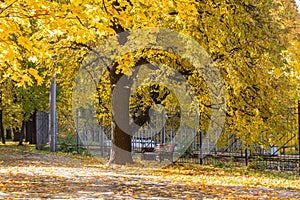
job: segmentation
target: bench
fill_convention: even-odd
[[[176,144],[158,144],[155,150],[147,151],[147,149],[142,150],[142,160],[156,160],[157,156],[158,157],[160,162],[161,162],[166,159],[172,162],[173,162],[173,156],[175,145]]]

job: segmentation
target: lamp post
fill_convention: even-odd
[[[56,76],[54,71],[54,74],[51,80],[50,89],[50,131],[49,129],[50,135],[50,151],[52,152],[56,152],[57,150],[57,132],[56,113]],[[52,58],[53,58],[54,64],[54,70],[56,69],[57,65],[57,59],[55,54]],[[54,42],[49,43],[52,44],[54,44]]]
[[[300,173],[300,100],[298,100],[298,157],[299,155],[298,160],[298,167]]]

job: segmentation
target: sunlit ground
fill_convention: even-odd
[[[184,165],[178,164],[162,168],[154,167],[147,167],[147,162],[135,164],[131,166],[117,166],[109,167],[103,164],[103,160],[89,157],[66,154],[40,154],[29,152],[34,150],[31,146],[17,147],[13,143],[6,146],[0,145],[0,198],[92,198],[137,199],[203,199],[220,198],[225,199],[236,198],[240,199],[259,198],[263,199],[276,198],[300,198],[300,187],[299,174],[295,173],[266,171],[257,171],[245,168],[215,168],[210,166],[190,165]]]

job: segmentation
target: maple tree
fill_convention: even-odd
[[[146,27],[162,27],[174,30],[193,37],[209,54],[221,72],[225,83],[227,112],[226,127],[226,133],[233,134],[244,140],[246,144],[260,143],[264,135],[269,140],[263,142],[269,144],[276,143],[280,136],[295,128],[288,123],[293,117],[293,104],[298,95],[294,94],[296,79],[288,74],[295,68],[297,74],[297,67],[299,62],[295,60],[294,65],[287,64],[283,53],[288,47],[287,35],[294,19],[294,12],[287,9],[291,4],[281,1],[267,0],[263,2],[252,0],[243,1],[229,0],[216,2],[208,0],[202,1],[165,1],[161,2],[136,0],[94,1],[71,0],[67,1],[37,1],[22,0],[18,1],[5,1],[0,4],[0,54],[1,90],[8,89],[12,85],[22,94],[28,97],[31,90],[36,91],[33,100],[49,88],[49,80],[56,73],[58,84],[58,108],[66,112],[70,112],[72,90],[75,77],[84,59],[101,41],[124,31]],[[182,74],[194,88],[200,103],[199,107],[202,113],[200,120],[200,129],[207,128],[212,106],[203,80],[190,64],[167,52],[149,50],[141,51],[126,54],[121,58],[117,59],[107,67],[106,77],[101,78],[98,93],[98,100],[108,102],[116,84],[121,77],[139,65],[152,62],[167,63]],[[125,101],[120,103],[117,110],[106,105],[99,108],[113,112],[105,117],[111,119],[112,127],[112,143],[127,153],[118,153],[117,148],[112,148],[110,163],[132,163],[130,135],[119,127],[115,121],[116,117],[122,118],[127,124],[130,118],[125,113],[129,113],[129,108]],[[167,93],[163,87],[154,89],[150,87],[150,96],[157,92],[161,94],[165,93],[165,99],[152,98],[152,101],[144,101],[145,96],[139,98],[137,93],[134,98],[138,99],[147,111],[136,117],[136,122],[142,124],[147,120],[141,116],[147,116],[149,109],[155,102],[160,103],[165,100],[165,106],[171,107],[175,97]],[[29,113],[38,108],[23,101],[21,108],[22,112]],[[129,91],[123,90],[118,96],[129,101]],[[44,98],[40,101],[41,107],[46,108],[48,104]],[[140,106],[136,104],[130,107],[134,115],[139,111],[133,111]],[[54,70],[53,55],[57,56],[57,67]],[[126,45],[126,37],[116,45]],[[112,89],[101,87],[102,81],[106,83]],[[146,44],[147,36],[141,36]],[[12,107],[12,102],[5,107]],[[180,62],[174,64],[174,59]],[[23,114],[16,117],[21,119]],[[107,93],[101,93],[104,89]]]

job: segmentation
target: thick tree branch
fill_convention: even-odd
[[[14,1],[6,7],[1,10],[0,13],[1,14],[6,10],[12,6],[12,5],[18,1],[19,0],[16,0]],[[3,2],[4,2],[4,1],[3,0]]]

